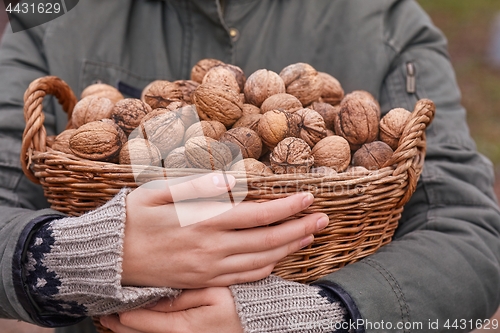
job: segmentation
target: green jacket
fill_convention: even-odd
[[[500,212],[492,189],[493,175],[491,162],[478,153],[468,131],[453,70],[447,55],[446,39],[413,0],[230,0],[224,1],[206,0],[83,0],[72,10],[54,21],[13,35],[7,27],[0,49],[0,248],[1,257],[0,316],[33,322],[20,295],[16,294],[14,284],[19,283],[12,272],[22,248],[22,241],[33,218],[58,213],[48,209],[41,190],[24,177],[19,164],[20,141],[24,127],[22,96],[29,83],[36,78],[50,74],[58,76],[67,82],[77,95],[88,85],[97,80],[114,85],[124,85],[140,89],[155,79],[177,80],[189,78],[191,67],[200,59],[210,57],[240,66],[247,74],[263,67],[278,72],[287,65],[306,61],[318,70],[330,73],[340,81],[347,92],[358,89],[368,90],[378,98],[384,113],[397,106],[412,109],[417,99],[431,98],[437,104],[437,114],[427,133],[428,149],[425,167],[414,196],[407,205],[393,242],[367,258],[329,275],[326,279],[340,285],[354,300],[369,332],[386,332],[434,331],[428,324],[438,322],[440,330],[458,318],[458,331],[470,331],[478,319],[489,318],[500,304]],[[50,134],[62,131],[68,119],[52,99],[46,103],[46,127]],[[407,81],[416,79],[416,91],[407,91]],[[408,75],[408,64],[413,64],[417,76]],[[400,321],[406,329],[395,328]]]

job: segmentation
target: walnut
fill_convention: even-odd
[[[164,80],[156,80],[151,83],[143,90],[141,99],[146,103],[153,109],[162,108],[166,108],[169,104],[173,102],[180,101],[183,99],[183,94],[181,90],[178,85],[172,82]]]
[[[326,129],[327,138],[328,136],[332,136],[336,134],[332,131],[333,130],[328,129]]]
[[[285,84],[280,76],[276,73],[272,71],[265,69],[259,69],[250,75],[247,79],[245,84],[244,89],[245,98],[247,102],[256,106],[260,107],[263,102],[269,97],[275,94],[284,93],[286,92]]]
[[[205,120],[215,120],[219,121],[229,128],[242,116],[242,105],[238,93],[231,89],[224,86],[207,83],[199,86],[193,94],[193,100],[198,112],[200,119]]]
[[[139,99],[131,98],[126,98],[116,103],[113,108],[112,112],[111,117],[122,129],[128,136],[134,129],[138,127],[141,121],[146,115],[152,111],[150,106]]]
[[[239,87],[239,91],[243,92],[242,91],[244,90],[244,86],[246,82],[246,76],[243,70],[239,67],[235,65],[231,64],[225,64],[221,66],[223,66],[232,71],[238,83]]]
[[[360,97],[365,98],[375,104],[375,108],[377,109],[379,117],[380,117],[381,113],[380,105],[379,103],[373,95],[367,91],[363,90],[355,90],[350,93],[351,96],[356,96]]]
[[[323,83],[317,71],[310,65],[306,63],[302,63],[298,63],[292,64],[284,68],[279,74],[286,86],[286,93],[290,94],[298,98],[303,105],[306,106],[320,98],[322,91],[322,85]]]
[[[265,176],[274,175],[273,171],[266,165],[264,163],[253,158],[247,158],[240,160],[235,163],[231,166],[230,171],[236,171],[243,172],[250,175]]]
[[[319,166],[321,167],[315,167],[311,168],[310,173],[315,174],[321,174],[327,176],[334,176],[338,174],[333,168],[324,166]]]
[[[391,110],[381,119],[379,127],[380,132],[379,135],[380,140],[386,143],[394,150],[396,150],[405,126],[409,120],[411,112],[403,108],[396,108]]]
[[[352,164],[356,166],[361,166],[369,170],[376,170],[381,168],[385,166],[386,162],[392,157],[393,151],[390,146],[385,143],[381,141],[375,141],[363,145],[363,146],[354,153],[352,160]]]
[[[161,166],[161,154],[158,148],[148,140],[141,138],[135,138],[131,139],[124,144],[120,152],[119,157],[119,164],[142,165]]]
[[[312,149],[312,154],[314,158],[314,166],[319,167],[323,166],[332,168],[337,172],[342,172],[347,169],[351,161],[351,153],[349,143],[343,137],[337,136],[329,136],[318,142]]]
[[[74,128],[77,128],[86,123],[103,119],[110,118],[114,104],[109,98],[91,95],[84,98],[77,102],[72,112],[71,121]]]
[[[230,149],[224,144],[208,137],[199,136],[189,139],[185,144],[185,155],[189,167],[213,170],[226,170],[232,161],[232,155]]]
[[[173,81],[173,82],[178,88],[182,93],[183,98],[182,96],[183,101],[187,103],[188,104],[192,104],[192,95],[194,91],[199,85],[199,83],[192,80],[175,80],[177,81]]]
[[[79,127],[71,136],[69,140],[69,146],[74,155],[83,158],[91,160],[100,161],[117,162],[119,153],[123,145],[126,143],[127,139],[126,135],[120,127],[110,119],[103,119],[98,121],[90,122]]]
[[[69,145],[69,140],[76,130],[77,129],[67,129],[65,130],[55,137],[54,141],[52,144],[51,148],[58,151],[69,154],[73,155],[73,153],[70,148]]]
[[[163,158],[172,150],[180,146],[183,140],[185,128],[183,123],[178,113],[162,109],[157,109],[144,116],[138,129],[141,137],[147,139],[156,146],[160,151]]]
[[[232,127],[232,128],[245,127],[253,130],[257,132],[258,130],[258,126],[259,122],[262,117],[263,116],[259,113],[260,114],[255,114],[243,115]]]
[[[218,140],[222,136],[225,131],[226,133],[226,127],[221,123],[217,121],[203,121],[205,120],[192,124],[185,132],[184,135],[184,143],[191,138],[198,136],[206,136]]]
[[[261,112],[260,108],[252,104],[244,103],[242,107],[242,116],[253,114],[260,114]]]
[[[258,125],[257,131],[263,142],[268,148],[273,149],[279,142],[288,137],[297,137],[300,131],[299,126],[301,119],[298,115],[279,110],[272,110],[274,111],[269,111],[262,115]]]
[[[120,91],[114,87],[110,85],[102,83],[98,83],[87,86],[82,92],[80,99],[82,99],[88,96],[105,97],[109,99],[114,103],[115,103],[124,98]]]
[[[204,76],[205,76],[206,72],[212,68],[213,67],[225,64],[221,61],[216,59],[206,58],[207,59],[202,59],[195,64],[192,68],[190,78],[194,81],[201,84]]]
[[[340,83],[336,78],[329,74],[324,72],[318,72],[320,79],[322,82],[322,86],[320,100],[322,102],[327,103],[333,106],[339,104],[344,97],[344,91]]]
[[[349,143],[352,150],[357,150],[364,144],[376,140],[378,136],[380,118],[377,107],[370,99],[361,97],[357,94],[347,94],[340,104],[341,108],[336,118],[335,116],[335,133],[345,138]]]
[[[197,111],[196,107],[193,105],[186,105],[184,104],[183,106],[174,111],[175,112],[177,113],[183,123],[185,128],[187,128],[196,123],[200,121]]]
[[[244,127],[240,127],[231,129],[226,132],[220,137],[219,141],[227,145],[230,149],[234,160],[240,155],[244,158],[253,158],[257,159],[261,156],[262,150],[262,142],[260,138],[256,132],[248,128]]]
[[[334,106],[328,103],[320,102],[314,102],[308,107],[319,113],[323,118],[324,119],[326,128],[333,131],[334,130],[334,126],[335,118],[338,114],[340,110],[340,105]]]
[[[234,74],[228,67],[224,66],[216,66],[208,70],[203,78],[202,83],[210,83],[216,85],[225,85],[237,92],[240,93],[240,88],[238,83]]]
[[[289,137],[280,142],[273,150],[270,157],[271,167],[275,174],[294,173],[308,173],[313,165],[314,163],[314,158],[311,153],[311,148],[305,141],[299,138]]]
[[[185,154],[185,148],[186,147],[183,146],[176,148],[169,153],[166,157],[163,162],[165,168],[185,168],[188,166]]]
[[[269,97],[262,103],[261,108],[261,114],[271,110],[280,109],[292,113],[302,108],[302,104],[299,99],[292,95],[285,93],[279,93],[281,94],[276,94]]]
[[[299,136],[301,138],[308,143],[311,148],[319,141],[327,136],[325,122],[322,116],[317,112],[309,108],[304,108],[297,111],[296,113],[301,119],[299,126],[300,129]]]

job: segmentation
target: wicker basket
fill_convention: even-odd
[[[344,173],[328,176],[317,174],[289,174],[269,176],[257,176],[233,174],[238,182],[232,195],[245,195],[245,200],[264,201],[286,196],[306,189],[315,195],[315,200],[308,210],[298,216],[312,212],[325,212],[330,218],[330,225],[315,236],[313,244],[283,259],[276,267],[274,273],[286,279],[305,283],[310,282],[373,253],[382,246],[390,242],[402,213],[403,207],[413,193],[422,170],[425,153],[425,130],[432,120],[435,110],[432,106],[413,110],[397,149],[386,167],[368,174]],[[155,179],[181,177],[203,172],[197,169],[167,169],[156,167],[145,168],[138,183],[132,166],[86,160],[48,148],[42,105],[45,95],[54,95],[67,113],[70,120],[72,109],[78,100],[65,82],[54,76],[48,76],[33,81],[25,93],[25,105],[24,110],[26,126],[23,136],[21,159],[23,170],[29,179],[43,186],[44,193],[52,208],[70,215],[79,215],[105,203],[124,187],[134,188],[145,182]]]

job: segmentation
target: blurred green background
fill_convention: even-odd
[[[490,47],[493,36],[494,24],[500,14],[500,0],[417,0],[430,15],[434,22],[444,33],[448,39],[451,60],[455,68],[459,85],[462,91],[463,103],[468,112],[468,120],[472,136],[476,141],[478,150],[491,159],[496,167],[497,175],[500,175],[500,67],[492,66],[489,60]]]

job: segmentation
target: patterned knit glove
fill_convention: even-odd
[[[125,199],[130,190],[124,189],[105,205],[79,217],[69,217],[51,221],[45,225],[31,238],[24,267],[24,271],[31,295],[40,308],[56,313],[73,316],[88,316],[109,314],[128,310],[139,307],[163,297],[175,297],[180,291],[169,288],[154,288],[122,287],[121,282],[123,245],[125,221]]]
[[[256,282],[230,286],[243,328],[245,333],[315,333],[338,332],[342,322],[346,321],[346,311],[340,301],[330,302],[326,297],[322,296],[322,288],[288,281],[272,275],[267,278]]]

